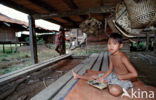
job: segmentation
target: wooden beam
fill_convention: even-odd
[[[53,12],[58,10],[56,9],[50,5],[41,0],[28,0],[34,4],[47,10],[50,12]],[[61,18],[63,19],[74,25],[78,26],[76,22],[73,21],[69,18],[65,17]],[[38,15],[40,15],[39,13]],[[41,19],[42,19],[42,18],[41,17]]]
[[[35,14],[32,16],[36,19],[41,19],[39,18],[44,19],[48,19],[54,17],[67,17],[77,15],[87,15],[91,13],[107,13],[114,12],[114,7],[110,6],[103,6],[105,7],[92,8],[80,9],[68,10],[70,11],[56,12],[56,11],[49,14]]]
[[[33,17],[29,15],[28,17],[29,23],[29,29],[30,35],[29,36],[30,42],[31,56],[33,65],[34,64],[38,63],[37,50],[37,48],[36,35],[34,27],[35,29],[35,21]]]
[[[150,36],[149,38],[149,33],[146,33],[146,51],[148,51],[149,47],[149,40]]]
[[[66,3],[70,8],[74,9],[78,9],[77,5],[72,1],[74,0],[63,0],[65,4]]]
[[[22,12],[29,14],[40,14],[36,12],[28,9],[20,5],[19,5],[13,1],[9,0],[1,0],[0,3],[1,3],[6,6],[10,7]],[[46,21],[54,22],[52,23],[58,24],[63,26],[61,23],[53,19],[49,19]]]
[[[1,0],[0,3],[4,5],[15,9],[23,12],[29,14],[34,14],[35,12],[26,8],[21,5],[19,5],[13,1],[11,0]]]
[[[68,22],[72,23],[73,27],[78,27],[78,24],[69,18],[67,17],[62,17],[63,19],[68,21]]]
[[[32,65],[18,70],[5,74],[0,76],[0,86],[10,83],[15,80],[17,80],[33,73],[34,72],[38,71],[44,68],[50,66],[48,65],[52,65],[52,64],[64,59],[65,59],[71,56],[71,54],[66,54],[68,55],[63,55],[52,58],[44,61],[37,64]],[[53,67],[55,67],[54,65]]]
[[[69,8],[74,9],[78,9],[77,5],[72,1],[74,0],[64,0],[64,1],[68,6]],[[80,15],[80,16],[82,20],[86,19],[86,17],[82,15]]]

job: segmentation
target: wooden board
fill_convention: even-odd
[[[104,57],[103,62],[101,67],[101,71],[107,71],[107,70],[109,66],[109,52],[106,51],[104,54]]]
[[[71,85],[76,81],[73,79],[72,70],[71,70],[68,72],[53,83],[39,93],[30,99],[33,100],[48,100],[54,97],[54,95],[57,99],[60,94],[60,96],[65,93],[64,91],[68,90],[69,87],[71,87]],[[89,58],[85,59],[82,63],[73,68],[74,71],[78,73],[79,73],[80,70],[84,69],[84,73],[88,68],[92,67],[94,61],[92,60],[97,59],[98,54],[92,54]]]
[[[52,59],[46,62],[44,62],[37,64],[33,65],[29,67],[24,68],[11,73],[4,75],[3,74],[0,78],[0,85],[3,85],[9,82],[18,79],[16,78],[20,78],[32,73],[32,72],[42,69],[42,68],[51,64],[58,61],[68,57],[72,55],[70,54],[66,55],[65,55],[58,57],[52,58]]]
[[[92,54],[89,58],[89,62],[88,63],[84,63],[84,67],[77,73],[81,75],[85,73],[87,69],[91,69],[91,68],[95,63],[98,57],[98,54]],[[56,96],[50,100],[58,100],[62,97],[65,96],[65,95],[67,92],[70,87],[71,89],[71,86],[77,81],[72,78],[67,84],[66,86],[62,88],[60,92],[58,92]]]
[[[100,69],[100,67],[102,63],[102,61],[104,54],[105,53],[101,52],[96,62],[92,68],[92,70],[94,70],[99,71]]]

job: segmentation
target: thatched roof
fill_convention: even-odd
[[[23,21],[11,18],[5,15],[0,13],[0,23],[4,25],[4,24],[8,24],[8,28],[9,27],[15,28],[15,32],[16,30],[17,32],[20,31],[27,31],[28,29],[28,25],[29,27],[28,23]],[[49,30],[37,25],[36,26],[35,31],[39,33],[46,32],[52,32],[55,30]]]
[[[31,15],[34,15],[35,18],[38,18],[45,19],[52,22],[63,26],[64,27],[78,27],[80,23],[86,19],[87,19],[89,14],[93,17],[101,21],[102,21],[107,17],[111,14],[110,13],[114,12],[114,9],[117,3],[121,1],[122,0],[1,0],[1,3],[7,6],[11,7],[15,9]]]

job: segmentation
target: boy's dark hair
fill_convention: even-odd
[[[108,39],[111,38],[115,39],[116,40],[121,44],[122,44],[123,40],[122,41],[122,36],[120,34],[116,33],[111,33],[108,38]]]

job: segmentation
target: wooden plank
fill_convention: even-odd
[[[67,57],[72,55],[70,54],[66,55],[63,55],[52,58],[39,63],[38,64],[34,64],[30,66],[17,70],[6,74],[0,76],[0,79],[10,76],[14,75],[15,74],[26,70],[29,69],[39,66],[45,63],[52,62],[56,59],[61,59],[65,57],[63,56]]]
[[[104,57],[101,69],[101,71],[107,71],[107,70],[109,66],[109,52],[106,51],[104,54]]]
[[[63,0],[65,4],[66,3],[69,7],[69,8],[74,9],[78,9],[77,5],[72,1],[74,0]],[[85,16],[81,15],[79,16],[83,19],[81,20],[85,20],[87,18]]]
[[[65,55],[57,58],[55,58],[52,60],[48,62],[39,64],[38,66],[32,66],[28,68],[23,69],[19,71],[13,72],[13,73],[1,76],[0,81],[0,85],[2,85],[14,80],[16,80],[16,79],[27,75],[30,74],[35,71],[42,69],[42,68],[51,64],[55,62],[68,57],[72,55],[70,53],[69,55]]]
[[[59,91],[60,89],[61,91],[61,87],[62,88],[66,85],[67,87],[67,83],[73,78],[72,71],[71,69],[69,72],[68,72],[53,83],[39,93],[30,99],[33,100],[48,100],[54,97]],[[88,59],[96,59],[96,55],[94,54],[89,57],[92,57],[85,60],[80,64],[73,68],[73,69],[75,72],[79,72],[83,67],[84,69],[84,65],[88,63],[90,60]]]
[[[28,14],[32,14],[37,13],[33,11],[26,8],[22,5],[20,5],[11,0],[1,0],[0,3],[6,6],[13,8],[22,12],[24,12]]]
[[[103,6],[101,7],[95,8],[91,8],[79,9],[75,9],[67,11],[60,12],[56,11],[54,11],[49,14],[35,14],[32,16],[36,19],[49,19],[53,17],[66,17],[78,15],[87,15],[93,13],[107,13],[114,12],[114,7],[112,6]]]
[[[54,6],[48,4],[41,0],[28,0],[31,2],[36,5],[45,9],[50,12],[58,11],[57,10],[57,9],[53,7]],[[78,27],[77,23],[70,19],[71,18],[65,17],[63,17],[61,18],[67,21],[73,25],[73,26]],[[51,19],[50,17],[49,19]],[[39,13],[39,15],[40,15],[40,14]]]
[[[93,55],[89,58],[89,62],[87,63],[86,61],[83,65],[83,68],[77,73],[81,75],[85,73],[87,69],[91,69],[92,67],[95,63],[98,57],[98,54],[91,54]],[[67,92],[70,87],[71,89],[71,87],[77,80],[76,81],[73,77],[66,85],[67,86],[65,86],[59,91],[55,97],[50,100],[58,100],[62,97],[65,96],[65,95]]]
[[[29,15],[28,17],[29,23],[29,32],[30,36],[29,34],[30,43],[31,55],[33,65],[34,64],[38,63],[37,49],[36,35],[35,30],[35,21],[32,16]]]
[[[93,70],[99,71],[100,69],[100,67],[102,63],[102,61],[104,54],[105,53],[101,52],[97,60],[92,69]]]

